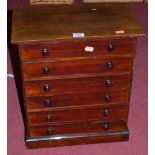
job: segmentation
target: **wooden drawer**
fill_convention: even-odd
[[[113,90],[119,90],[123,88],[128,89],[130,86],[130,75],[126,74],[124,75],[118,75],[99,77],[80,78],[64,79],[51,80],[37,81],[27,81],[24,83],[25,87],[25,95],[28,96],[42,96],[46,95],[51,96],[57,95],[76,94],[78,93],[83,94],[84,92],[88,93],[93,92],[102,92]]]
[[[28,112],[39,111],[45,111],[45,110],[65,108],[78,106],[83,107],[81,106],[96,105],[106,105],[104,106],[111,105],[120,104],[124,104],[128,103],[129,97],[129,92],[128,90],[125,90],[121,91],[113,91],[104,93],[100,93],[80,94],[60,96],[52,96],[32,97],[27,97],[25,100],[26,105],[27,109]]]
[[[127,119],[128,110],[128,106],[122,106],[112,107],[106,108],[102,106],[96,106],[98,107],[91,106],[93,107],[85,108],[73,108],[65,110],[59,110],[44,112],[34,112],[28,113],[28,121],[30,126],[36,126],[55,123],[59,124],[62,123],[70,122],[94,120],[100,120],[104,121],[111,120]]]
[[[132,56],[135,52],[135,47],[136,43],[135,39],[111,39],[107,40],[99,39],[94,40],[87,40],[79,41],[81,40],[75,41],[55,41],[48,43],[42,43],[22,44],[21,46],[22,60],[25,61],[41,60],[58,59],[73,58],[82,57],[101,56],[105,55],[109,56],[113,55],[132,54]],[[94,51],[89,51],[89,48],[88,49],[85,47],[93,47]]]
[[[92,122],[82,123],[70,124],[56,125],[46,126],[30,127],[29,133],[30,137],[34,138],[35,137],[53,136],[56,135],[64,135],[81,134],[99,133],[108,132],[113,132],[122,131],[127,129],[127,126],[125,121],[119,121],[115,122]]]
[[[59,62],[55,62],[49,63],[51,62],[41,63],[29,63],[23,64],[24,77],[27,78],[34,78],[54,76],[63,75],[70,75],[74,74],[75,75],[81,74],[98,73],[110,72],[109,73],[120,71],[130,71],[132,70],[133,62],[133,58],[131,57],[123,58],[119,57],[121,58],[94,59],[81,60],[75,61]]]

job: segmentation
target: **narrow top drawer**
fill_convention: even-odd
[[[112,39],[106,40],[100,39],[97,39],[93,40],[85,40],[65,41],[56,41],[45,43],[21,44],[21,50],[22,60],[25,61],[29,61],[38,60],[45,61],[51,59],[55,60],[59,59],[72,58],[83,57],[102,56],[113,56],[125,54],[134,54],[135,51],[136,41],[135,39]]]

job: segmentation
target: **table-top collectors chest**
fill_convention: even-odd
[[[128,4],[84,4],[86,5],[59,6],[51,8],[47,7],[41,8],[34,8],[18,9],[14,11],[13,16],[12,39],[12,43],[18,44],[21,65],[23,94],[24,100],[26,129],[26,144],[27,148],[51,147],[56,146],[109,142],[128,140],[129,134],[127,124],[129,108],[133,68],[134,64],[134,57],[136,50],[136,43],[137,37],[144,34],[141,28],[136,21],[133,13]]]

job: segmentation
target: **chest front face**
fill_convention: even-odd
[[[26,129],[26,146],[29,148],[50,147],[68,145],[72,145],[90,143],[108,142],[128,140],[129,134],[127,125],[133,68],[134,64],[134,57],[136,50],[136,42],[137,36],[142,35],[142,31],[135,21],[132,13],[128,11],[129,19],[124,19],[126,15],[119,19],[118,16],[122,14],[121,10],[130,9],[125,5],[118,5],[113,11],[111,3],[105,5],[97,6],[88,5],[81,7],[69,8],[64,12],[65,8],[50,10],[36,9],[31,17],[31,9],[28,11],[24,10],[15,12],[13,29],[12,42],[18,43],[21,64],[23,87],[24,103],[25,107]],[[41,10],[43,12],[43,16],[37,16]],[[31,21],[31,25],[25,25],[27,21]],[[49,18],[43,20],[44,15]],[[97,12],[91,12],[97,10]],[[130,21],[128,26],[128,20]]]

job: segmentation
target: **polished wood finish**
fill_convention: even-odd
[[[96,2],[101,3],[112,2],[117,3],[115,2],[128,3],[132,2],[130,3],[137,2],[143,2],[146,0],[83,0],[83,2],[88,3],[92,3]]]
[[[133,61],[132,57],[122,58],[120,57],[119,59],[115,58],[99,59],[79,60],[75,60],[64,62],[55,62],[49,63],[51,62],[41,63],[24,63],[23,66],[24,76],[25,78],[38,77],[45,77],[59,75],[65,75],[80,74],[99,73],[109,72],[109,73],[113,72],[122,71],[132,71]]]
[[[55,136],[44,138],[26,138],[26,144],[27,148],[34,149],[34,148],[49,147],[57,147],[69,145],[87,144],[101,143],[106,142],[110,142],[127,141],[129,138],[129,133],[127,129],[119,132],[109,132],[103,133],[87,134],[69,135],[57,137],[58,136],[53,137]],[[60,141],[58,138],[58,137],[62,139]]]
[[[104,121],[111,120],[117,120],[122,119],[126,120],[127,118],[128,110],[128,106],[124,106],[110,107],[96,106],[98,107],[77,108],[73,108],[65,110],[60,110],[44,112],[36,112],[28,113],[28,118],[30,126],[37,126],[51,124],[65,123],[90,120],[100,120]]]
[[[129,91],[125,89],[126,90],[118,91],[110,91],[103,93],[102,92],[98,93],[85,93],[73,95],[72,94],[64,95],[51,96],[29,97],[26,98],[25,101],[27,107],[27,111],[30,112],[44,111],[48,111],[52,109],[67,109],[70,107],[75,107],[79,106],[81,107],[95,105],[106,105],[104,106],[111,105],[115,105],[124,104],[128,103],[129,93]],[[110,96],[110,100],[108,100],[105,98],[108,94]]]
[[[117,4],[89,4],[66,6],[59,6],[51,8],[36,8],[18,9],[14,11],[13,19],[12,38],[12,43],[18,43],[21,66],[25,113],[26,127],[26,136],[25,140],[27,148],[55,147],[58,146],[83,144],[121,141],[128,140],[129,134],[127,125],[130,103],[131,86],[137,37],[143,35],[143,31],[138,24],[130,7],[126,4]],[[80,33],[81,37],[73,37],[73,33]]]
[[[129,4],[96,4],[85,4],[78,6],[79,5],[63,6],[56,6],[52,8],[37,8],[21,9],[17,9],[14,13],[13,19],[12,38],[13,43],[25,42],[44,41],[52,41],[58,39],[73,39],[73,33],[83,32],[85,35],[85,37],[92,38],[97,38],[118,37],[122,36],[127,37],[134,37],[145,34],[144,33],[141,28],[138,24],[135,18],[134,14],[128,5]],[[122,30],[126,33],[120,34],[114,33],[119,30]]]
[[[94,133],[113,132],[121,131],[126,129],[126,122],[124,121],[112,122],[92,121],[94,122],[90,121],[92,122],[86,122],[70,124],[53,125],[45,126],[34,126],[30,127],[30,137],[34,138],[37,137],[51,136],[55,135],[59,135],[59,136],[67,134],[84,134],[89,133],[87,134]]]
[[[115,39],[105,39],[107,40],[99,39],[80,40],[70,41],[56,41],[44,43],[39,43],[23,44],[21,45],[22,55],[22,60],[25,61],[54,61],[63,60],[76,59],[84,59],[84,57],[88,59],[97,56],[102,56],[106,57],[107,56],[109,57],[131,55],[132,57],[135,52],[136,40],[135,38],[131,39],[122,39],[119,38]],[[86,46],[95,48],[93,52],[85,51]],[[113,50],[109,50],[109,45],[113,46]]]
[[[92,77],[67,79],[60,79],[54,80],[50,79],[46,80],[30,81],[27,81],[24,83],[25,87],[25,95],[27,96],[31,96],[52,95],[50,96],[58,95],[77,94],[86,92],[84,93],[100,92],[105,93],[111,90],[117,90],[126,88],[127,90],[130,86],[130,83],[131,77],[127,74],[123,75],[112,75],[101,77]],[[107,84],[107,80],[110,80],[112,84],[109,87]],[[49,89],[44,89],[47,88]]]
[[[47,4],[58,4],[56,5],[61,4],[70,4],[74,3],[74,0],[29,0],[30,5],[37,5],[42,4],[40,5]]]

